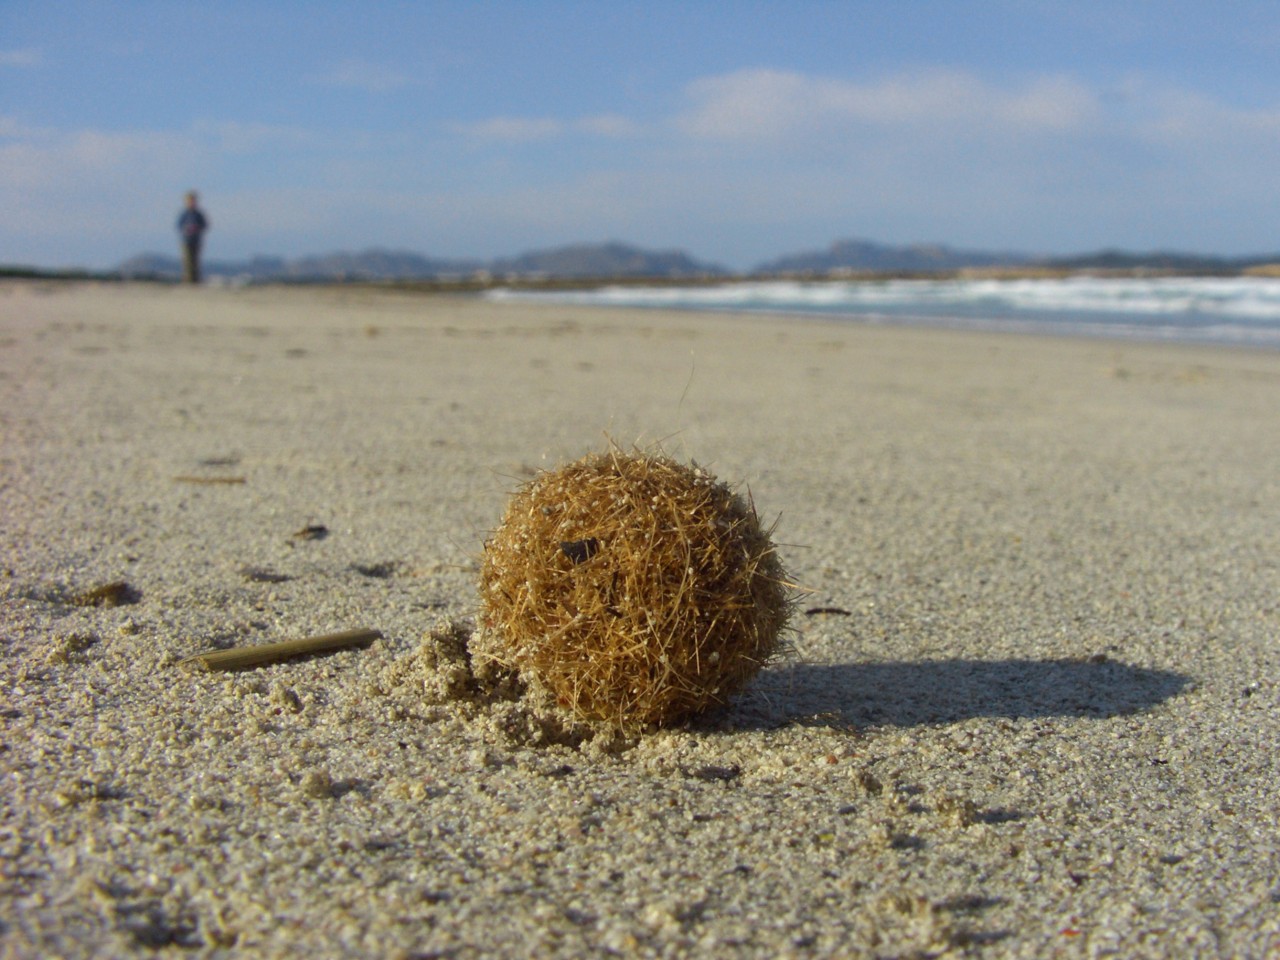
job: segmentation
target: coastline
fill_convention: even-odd
[[[510,287],[485,291],[485,297],[502,302],[558,303],[580,306],[751,314],[877,325],[915,326],[972,331],[1083,337],[1124,342],[1156,342],[1280,349],[1280,284],[1266,275],[1217,277],[1153,274],[1066,273],[1017,275],[997,272],[925,277],[774,278],[715,284],[603,285],[587,289],[525,289]]]
[[[1279,822],[1280,654],[1277,645],[1280,532],[1280,356],[1274,352],[709,314],[503,303],[360,288],[227,290],[5,282],[0,288],[3,579],[4,845],[5,955],[444,956],[794,956],[1263,955],[1280,948]],[[724,713],[617,753],[600,743],[538,747],[513,738],[503,709],[477,703],[427,704],[418,649],[429,629],[473,622],[479,552],[511,489],[534,471],[603,447],[651,443],[749,489],[803,593],[788,653]],[[384,635],[369,647],[227,674],[190,672],[177,661],[206,649],[369,627]],[[120,606],[76,606],[77,595],[122,580],[131,591]]]

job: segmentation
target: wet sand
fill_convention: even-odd
[[[1259,957],[1280,953],[1280,429],[1280,353],[879,327],[785,319],[535,306],[346,289],[200,289],[9,282],[0,285],[0,810],[0,956],[314,956]],[[661,447],[749,490],[801,585],[788,651],[725,712],[620,749],[606,737],[549,745],[528,734],[518,704],[442,699],[422,649],[425,635],[474,627],[478,555],[511,490],[535,471],[604,447],[608,440]],[[199,651],[360,628],[382,632],[373,645],[231,673],[201,672],[179,662]]]

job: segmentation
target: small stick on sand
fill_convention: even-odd
[[[382,637],[381,631],[363,628],[293,640],[283,641],[253,646],[211,651],[185,658],[178,662],[183,665],[198,665],[208,670],[229,670],[255,666],[282,659],[370,643]]]

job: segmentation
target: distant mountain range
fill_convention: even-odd
[[[886,245],[864,240],[840,240],[824,250],[792,254],[758,265],[752,272],[758,275],[838,275],[842,273],[888,273],[923,274],[987,268],[1036,269],[1070,271],[1091,270],[1138,271],[1145,270],[1178,273],[1228,275],[1266,264],[1280,263],[1280,254],[1232,258],[1161,251],[1142,253],[1109,250],[1063,257],[1046,257],[1022,253],[963,250],[939,244]]]
[[[254,281],[308,282],[418,280],[586,280],[607,278],[714,279],[740,275],[720,265],[696,259],[682,250],[652,251],[617,242],[581,244],[523,253],[519,256],[486,260],[432,258],[411,252],[374,249],[291,259],[257,256],[244,261],[209,261],[204,268],[208,276]],[[824,276],[858,273],[924,274],[986,268],[1070,270],[1151,270],[1186,273],[1231,274],[1264,264],[1280,263],[1280,254],[1232,258],[1166,252],[1136,253],[1113,250],[1075,256],[1049,258],[1020,253],[965,250],[939,244],[889,245],[849,238],[835,242],[825,250],[792,253],[755,266],[747,275]],[[143,253],[124,262],[113,273],[125,278],[174,279],[181,274],[177,257]]]
[[[938,244],[917,244],[906,246],[891,246],[864,240],[839,240],[825,250],[789,254],[757,266],[753,272],[760,274],[832,273],[842,271],[914,272],[936,272],[978,267],[1023,266],[1033,262],[1035,258],[1022,254],[961,250]]]
[[[372,249],[356,253],[341,252],[292,260],[258,256],[245,261],[209,261],[205,266],[206,275],[258,281],[368,281],[466,279],[493,277],[584,279],[607,277],[638,277],[687,278],[730,275],[730,271],[719,265],[699,261],[682,251],[648,251],[621,243],[614,242],[599,244],[582,244],[530,252],[514,257],[489,260],[437,259],[410,252]],[[141,254],[122,263],[115,271],[125,278],[177,278],[182,271],[178,258],[155,254]]]

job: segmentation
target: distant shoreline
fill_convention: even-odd
[[[811,283],[838,282],[881,282],[897,280],[988,280],[1066,279],[1076,277],[1128,279],[1228,277],[1280,278],[1280,262],[1229,269],[1187,269],[1147,266],[1105,267],[1014,266],[970,267],[926,271],[842,269],[822,272],[816,271],[728,274],[660,275],[543,276],[526,275],[388,279],[292,278],[245,279],[217,276],[208,281],[211,286],[302,287],[372,288],[429,293],[457,293],[482,292],[498,289],[558,290],[586,290],[604,287],[696,287],[783,281]],[[163,276],[125,276],[117,271],[37,268],[19,265],[0,265],[0,280],[22,280],[179,285],[179,278]]]

